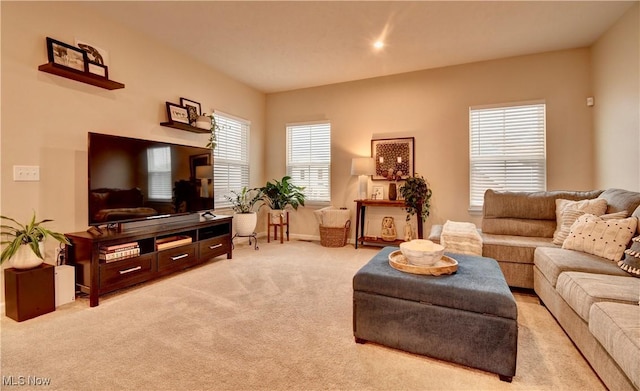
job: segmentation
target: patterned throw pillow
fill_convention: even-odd
[[[621,260],[627,245],[635,232],[637,224],[637,219],[633,217],[622,219],[605,220],[597,216],[590,214],[584,214],[578,218],[571,227],[570,232],[562,247],[568,249],[576,250],[595,255],[618,262],[617,261]]]
[[[632,239],[632,244],[630,248],[624,251],[625,255],[626,254],[624,259],[618,262],[618,266],[627,272],[636,277],[640,277],[640,235]]]
[[[574,201],[563,199],[556,199],[556,213],[557,225],[553,237],[553,244],[562,245],[568,234],[572,225],[580,215],[587,213],[599,216],[605,213],[607,209],[607,202],[605,199],[598,198],[594,199],[589,199],[578,201]],[[581,212],[583,213],[577,213],[576,211]]]

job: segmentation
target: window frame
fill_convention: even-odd
[[[294,185],[306,187],[303,191],[305,195],[305,205],[314,205],[323,206],[331,204],[331,136],[332,128],[331,121],[327,120],[316,121],[287,123],[285,127],[286,131],[286,174],[291,177],[291,181]],[[292,152],[292,147],[291,143],[292,131],[301,130],[305,128],[310,128],[309,131],[314,131],[312,129],[325,130],[321,128],[326,128],[327,134],[326,136],[327,140],[323,150],[328,160],[322,161],[322,156],[317,154],[313,155],[313,151],[319,152],[318,148],[312,148],[312,139],[309,144],[310,160],[304,161],[292,162],[291,158]],[[311,172],[311,166],[319,167],[326,169],[327,174],[327,178],[319,178],[318,181],[322,181],[323,185],[319,186],[317,190],[313,187],[309,186],[310,176],[308,181],[302,182],[296,179],[293,170],[294,167],[308,167]],[[315,197],[309,195],[310,191],[318,191],[327,195],[323,198]],[[326,185],[326,191],[322,188]]]
[[[497,190],[512,191],[545,191],[547,187],[547,171],[546,100],[533,100],[529,101],[512,102],[469,107],[469,214],[482,214],[484,192],[490,188]],[[539,127],[542,133],[527,141],[535,152],[527,154],[522,153],[518,154],[513,153],[517,148],[513,144],[509,147],[509,141],[513,141],[514,133],[509,133],[509,128],[515,128],[514,124],[502,126],[502,135],[505,140],[499,147],[502,153],[481,155],[476,149],[478,145],[477,137],[474,127],[474,115],[482,111],[492,111],[503,110],[502,118],[517,117],[510,113],[527,106],[533,107],[532,111],[541,111],[538,117],[527,123],[531,127]],[[503,162],[503,167],[505,182],[496,186],[486,187],[480,186],[478,179],[473,175],[478,171],[476,167],[478,162],[496,163]],[[535,176],[534,186],[527,188],[523,185],[514,187],[509,185],[508,180],[514,181],[522,176],[515,174],[509,178],[509,165],[530,168],[536,166],[540,175]],[[522,122],[517,125],[523,126]],[[491,132],[489,129],[484,132]],[[480,193],[479,189],[483,189]]]
[[[220,128],[216,133],[216,138],[217,144],[212,153],[214,172],[214,203],[215,209],[231,209],[232,205],[224,196],[232,196],[231,191],[241,192],[242,188],[250,186],[250,143],[251,121],[214,109],[213,114]],[[236,122],[239,129],[239,139],[240,159],[229,159],[228,156],[220,157],[220,154],[223,148],[227,148],[224,144],[226,135],[222,133],[229,128],[229,125],[225,125],[225,122]],[[236,188],[232,182],[229,173],[234,169],[238,170],[239,182],[239,187]],[[227,175],[221,178],[221,172],[225,171]],[[237,137],[232,135],[229,137]]]

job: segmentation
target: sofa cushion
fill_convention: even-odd
[[[570,233],[563,244],[563,248],[581,251],[591,254],[600,256],[617,262],[621,259],[629,242],[636,231],[637,221],[636,217],[631,217],[624,219],[619,219],[607,220],[591,214],[586,214],[579,217],[571,227]]]
[[[625,373],[636,388],[640,389],[640,353],[640,306],[611,302],[601,302],[593,305],[590,310],[589,331],[607,351]]]
[[[482,231],[486,233],[498,235],[509,235],[530,237],[552,238],[556,227],[556,222],[552,220],[522,219],[509,218],[483,218],[482,223]]]
[[[578,217],[582,214],[589,213],[599,216],[605,213],[607,209],[607,203],[605,199],[593,199],[577,201],[573,201],[564,199],[556,199],[556,210],[557,226],[553,236],[553,243],[561,246],[568,235],[571,227]],[[583,212],[577,215],[576,212]]]
[[[625,258],[618,262],[618,266],[623,270],[627,272],[631,275],[636,277],[640,277],[640,236],[636,236],[638,237],[633,238],[630,248],[625,250]]]
[[[597,302],[608,301],[632,304],[637,305],[640,298],[640,280],[627,276],[614,276],[594,273],[574,272],[570,271],[561,273],[557,280],[556,289],[559,294],[565,301],[585,322],[589,322],[589,312],[592,305]]]
[[[575,271],[591,273],[597,273],[618,276],[628,276],[628,274],[622,270],[614,263],[603,258],[593,255],[581,252],[554,247],[538,247],[535,251],[534,260],[535,265],[555,289],[559,275],[563,272],[568,271]]]
[[[640,192],[637,192],[620,189],[607,189],[598,196],[598,198],[602,198],[606,200],[608,205],[606,213],[612,213],[625,210],[631,213],[640,206]]]
[[[518,236],[508,235],[499,235],[482,233],[483,243],[483,256],[495,259],[499,261],[507,261],[516,263],[533,264],[534,258],[534,252],[537,247],[558,247],[552,243],[551,238]]]

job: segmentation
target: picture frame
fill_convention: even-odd
[[[58,66],[61,66],[81,72],[85,72],[87,59],[86,52],[81,49],[49,37],[47,37],[46,40],[47,47],[48,61]]]
[[[108,51],[98,47],[94,44],[88,43],[76,38],[75,41],[75,45],[79,48],[87,53],[87,59],[95,63],[109,67],[109,55]]]
[[[189,118],[187,108],[170,102],[166,102],[167,115],[170,122],[175,122],[189,124]]]
[[[192,100],[182,97],[180,99],[180,105],[186,108],[189,114],[189,123],[193,125],[197,120],[198,116],[202,115],[201,104]]]
[[[414,147],[415,141],[414,137],[408,137],[404,138],[375,139],[371,140],[371,155],[374,159],[375,165],[375,172],[372,176],[372,180],[401,180],[414,175]]]
[[[108,79],[108,67],[90,60],[85,61],[86,67],[85,72],[86,72]]]
[[[377,186],[372,186],[372,196],[371,196],[373,200],[383,200],[384,198],[384,187],[380,185],[375,185]]]
[[[190,178],[195,181],[196,178],[196,166],[211,165],[211,154],[201,154],[199,155],[193,155],[189,157],[190,163]]]

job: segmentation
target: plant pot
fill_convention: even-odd
[[[45,261],[37,257],[37,256],[29,246],[24,243],[11,258],[11,264],[14,268],[23,270],[28,269],[34,268],[41,265]],[[44,255],[44,246],[43,242],[39,242],[39,247],[40,253]]]
[[[281,222],[280,217],[283,216],[283,221],[284,219],[284,210],[280,209],[274,209],[269,211],[269,216],[271,223],[272,224],[280,224]]]
[[[234,226],[237,236],[250,236],[254,233],[257,222],[257,212],[251,212],[249,213],[238,213],[234,214]]]
[[[210,130],[212,126],[211,120],[209,117],[205,116],[199,116],[196,121],[195,126],[202,129]]]

